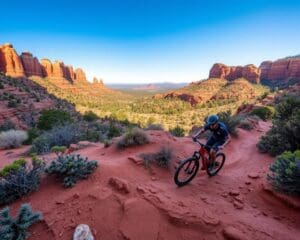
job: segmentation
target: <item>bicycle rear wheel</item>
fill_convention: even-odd
[[[217,153],[215,159],[213,163],[208,166],[206,170],[208,175],[210,176],[214,176],[220,171],[223,166],[225,162],[226,157],[224,153]]]
[[[198,159],[194,157],[191,157],[181,162],[180,164],[177,168],[174,176],[174,180],[178,187],[179,186],[180,187],[185,185],[187,184],[194,178],[198,171],[199,167],[199,161]]]

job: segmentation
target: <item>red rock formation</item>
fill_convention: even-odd
[[[253,64],[249,64],[242,68],[242,77],[243,77],[253,83],[257,83],[256,84],[260,83],[260,80],[261,70],[254,65]]]
[[[4,72],[7,75],[14,77],[21,77],[25,76],[24,68],[23,67],[22,63],[15,50],[14,49],[12,44],[5,44],[1,46],[0,47],[0,71]]]
[[[81,68],[77,68],[75,71],[75,82],[78,83],[87,83],[87,81],[85,73]]]
[[[27,76],[36,76],[43,77],[42,67],[37,58],[32,55],[31,53],[27,52],[23,52],[20,56],[21,61],[24,68],[25,74]]]
[[[291,79],[298,81],[300,81],[300,57],[295,57],[297,58],[287,58],[278,60],[274,62],[268,61],[262,62],[260,66],[262,70],[261,79],[270,83],[275,83],[275,84],[280,82],[282,84],[287,83]]]
[[[53,64],[53,77],[56,78],[64,78],[64,63],[60,61],[55,61]]]
[[[266,61],[262,62],[259,68],[261,69],[261,79],[268,79],[268,75],[271,67],[272,65],[272,61]]]
[[[43,74],[44,76],[48,77],[52,77],[53,75],[53,66],[50,60],[48,59],[41,59],[41,63]]]
[[[223,64],[217,63],[215,64],[214,64],[210,71],[209,78],[217,78],[226,79],[230,81],[234,80],[238,78],[245,78],[251,82],[254,83],[259,83],[260,77],[260,69],[255,66],[251,64],[243,67],[239,66],[227,66]]]

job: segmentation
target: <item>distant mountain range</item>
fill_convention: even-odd
[[[188,85],[190,83],[176,83],[166,82],[163,82],[159,83],[141,84],[106,84],[106,86],[113,89],[126,90],[131,90],[150,91],[157,91],[169,89],[174,89],[181,88]]]

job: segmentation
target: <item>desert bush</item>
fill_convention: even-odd
[[[151,162],[156,162],[160,167],[167,168],[170,166],[171,158],[172,160],[173,153],[172,149],[167,147],[163,146],[159,151],[155,153],[141,154],[142,160],[143,158],[144,164],[145,166],[149,166]]]
[[[25,141],[24,142],[25,145],[31,145],[33,143],[34,139],[36,139],[39,135],[40,134],[38,129],[34,128],[29,129],[27,131],[28,139]]]
[[[296,97],[290,97],[282,100],[276,107],[276,114],[273,120],[273,125],[271,129],[267,132],[265,136],[262,136],[257,146],[261,152],[267,152],[274,156],[282,153],[285,151],[295,151],[300,148],[300,100]]]
[[[17,101],[13,99],[12,99],[8,101],[7,106],[9,108],[16,108],[18,105]]]
[[[79,155],[59,155],[57,159],[56,160],[51,162],[50,166],[45,169],[45,172],[49,174],[54,174],[58,177],[63,179],[63,185],[66,187],[71,187],[75,185],[78,180],[82,179],[86,179],[95,169],[98,165],[98,161],[88,161],[88,158],[84,158]]]
[[[147,130],[164,130],[163,126],[160,124],[149,124],[146,129]]]
[[[83,140],[91,141],[92,142],[96,142],[100,140],[102,140],[103,136],[100,132],[96,131],[95,131],[92,129],[86,129],[82,137]]]
[[[20,170],[20,168],[25,166],[27,162],[26,161],[25,159],[20,159],[16,160],[12,163],[8,165],[7,165],[2,169],[0,171],[0,177],[4,177],[16,171]]]
[[[38,128],[42,130],[49,130],[56,126],[69,124],[69,123],[73,122],[71,115],[67,112],[63,110],[59,109],[52,109],[48,110],[43,110],[41,115],[38,120],[37,125]]]
[[[98,119],[98,117],[95,113],[91,111],[88,111],[83,114],[83,119],[86,121],[90,122],[94,121]]]
[[[0,212],[0,239],[3,240],[25,240],[29,236],[28,229],[30,226],[39,221],[42,220],[42,214],[38,212],[33,212],[29,204],[22,204],[19,210],[18,216],[14,219],[9,213],[9,207],[4,208]]]
[[[277,157],[274,163],[270,167],[270,172],[267,178],[272,185],[276,190],[285,192],[287,193],[300,195],[300,150],[298,150],[293,153],[291,152],[285,152]]]
[[[125,133],[117,143],[117,147],[120,148],[125,148],[130,146],[143,145],[149,142],[149,140],[147,134],[142,130],[138,128],[132,128],[134,129],[129,129],[127,133]]]
[[[179,137],[183,137],[185,135],[184,131],[185,130],[177,125],[176,127],[170,130],[170,133],[174,136]]]
[[[4,176],[0,177],[0,205],[8,204],[33,191],[37,190],[40,184],[41,178],[44,168],[44,162],[35,160],[33,160],[31,166],[29,166],[25,163],[24,165],[22,162],[18,164],[14,163],[13,162],[12,167],[8,167],[7,170],[4,170]]]
[[[65,146],[54,146],[51,148],[51,152],[53,152],[58,155],[64,153],[66,151],[67,147]]]
[[[254,127],[252,122],[247,119],[242,119],[244,120],[241,120],[238,126],[238,127],[249,131],[253,129],[253,127]]]
[[[251,115],[255,115],[259,117],[263,120],[265,121],[273,118],[275,114],[275,108],[271,106],[266,106],[262,107],[258,107],[252,110],[253,111],[249,114]]]
[[[240,122],[240,118],[237,116],[233,116],[231,115],[231,111],[227,111],[225,112],[221,112],[217,114],[219,118],[220,121],[224,123],[227,127],[227,129],[231,135],[236,136],[238,135],[237,128]]]
[[[7,130],[9,131],[1,132],[0,135],[0,148],[10,149],[11,148],[16,148],[22,145],[22,144],[26,139],[27,141],[28,136],[26,132],[21,130]]]
[[[47,132],[44,133],[34,140],[32,145],[31,152],[34,152],[40,154],[49,152],[53,146],[66,146],[68,147],[71,143],[75,143],[79,141],[81,137],[81,132],[78,126],[73,124],[69,125],[57,127],[56,127]]]
[[[3,131],[14,130],[16,128],[14,123],[9,120],[5,120],[3,124],[1,125],[0,126],[0,132]]]
[[[120,136],[122,133],[122,129],[114,123],[110,123],[109,126],[107,134],[107,136],[109,139]]]

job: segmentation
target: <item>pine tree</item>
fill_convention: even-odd
[[[19,210],[18,217],[15,219],[9,215],[9,207],[4,208],[0,212],[0,239],[3,240],[24,240],[30,235],[27,231],[27,229],[33,224],[42,219],[42,214],[38,212],[33,212],[29,204],[22,204]]]

